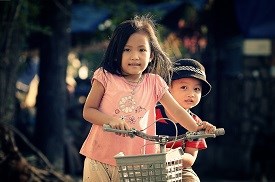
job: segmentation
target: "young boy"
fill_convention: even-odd
[[[195,60],[191,59],[181,59],[176,61],[173,70],[172,81],[171,85],[169,89],[173,96],[183,108],[187,110],[190,114],[198,123],[203,124],[206,131],[210,133],[215,131],[216,127],[206,121],[202,121],[199,117],[189,110],[199,104],[201,98],[209,93],[211,89],[211,86],[206,79],[205,70],[202,64]],[[192,166],[196,159],[198,154],[198,150],[204,149],[208,148],[204,139],[200,139],[198,140],[188,141],[180,142],[182,141],[176,142],[173,146],[173,148],[181,147],[184,149],[183,162],[183,172],[182,176],[184,181],[192,182],[196,182],[200,181],[200,180],[196,173],[192,170]],[[157,135],[164,135],[175,136],[176,134],[175,125],[171,121],[163,119],[157,122]],[[164,108],[162,105],[157,105],[156,110],[157,119],[163,118],[167,118],[171,120],[174,120]],[[176,123],[178,135],[183,134],[187,132],[180,124]],[[168,142],[167,148],[172,147]]]

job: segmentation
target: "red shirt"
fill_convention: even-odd
[[[176,132],[175,125],[169,120],[162,119],[158,121],[156,125],[156,134],[158,135],[162,135],[175,136],[176,134]],[[186,147],[192,148],[196,148],[200,150],[202,149],[206,149],[207,147],[207,145],[205,139],[201,138],[202,139],[192,140],[193,141],[185,140],[184,142],[182,141],[178,141],[174,144],[173,148],[181,147],[185,148]],[[157,105],[156,108],[156,118],[157,120],[161,118],[168,118],[162,105]],[[178,123],[176,123],[177,128],[178,132],[178,135],[184,134],[188,131],[185,128]],[[202,122],[202,120],[196,115],[191,112],[190,113],[190,114],[194,119],[197,123]],[[171,148],[174,142],[171,142],[166,145],[167,148]]]

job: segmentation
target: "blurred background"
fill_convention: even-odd
[[[202,181],[275,181],[275,144],[273,139],[275,135],[274,109],[275,97],[275,1],[269,0],[199,0],[130,0],[126,1],[110,0],[106,2],[99,0],[0,0],[0,15],[1,19],[0,38],[0,163],[0,179],[8,179],[12,181],[23,181],[22,176],[28,180],[33,172],[38,179],[45,174],[35,173],[30,166],[34,166],[38,169],[44,169],[60,180],[66,181],[53,172],[54,170],[81,181],[83,157],[78,152],[92,125],[82,119],[82,107],[91,86],[90,78],[101,60],[112,32],[117,24],[136,15],[149,13],[156,20],[160,43],[172,60],[183,58],[197,59],[205,66],[208,80],[212,86],[212,90],[193,111],[203,119],[225,129],[226,135],[207,140],[208,148],[200,152],[194,168]],[[26,160],[22,168],[13,163],[22,164],[22,159]]]

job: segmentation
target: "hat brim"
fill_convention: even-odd
[[[205,79],[204,78],[202,75],[196,73],[184,71],[177,71],[175,72],[174,72],[172,76],[172,80],[177,80],[183,78],[194,78],[198,79],[202,81],[202,97],[206,96],[211,90],[212,87],[209,82]]]

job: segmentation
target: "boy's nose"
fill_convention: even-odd
[[[188,97],[194,97],[194,92],[193,91],[189,91],[188,93]]]

